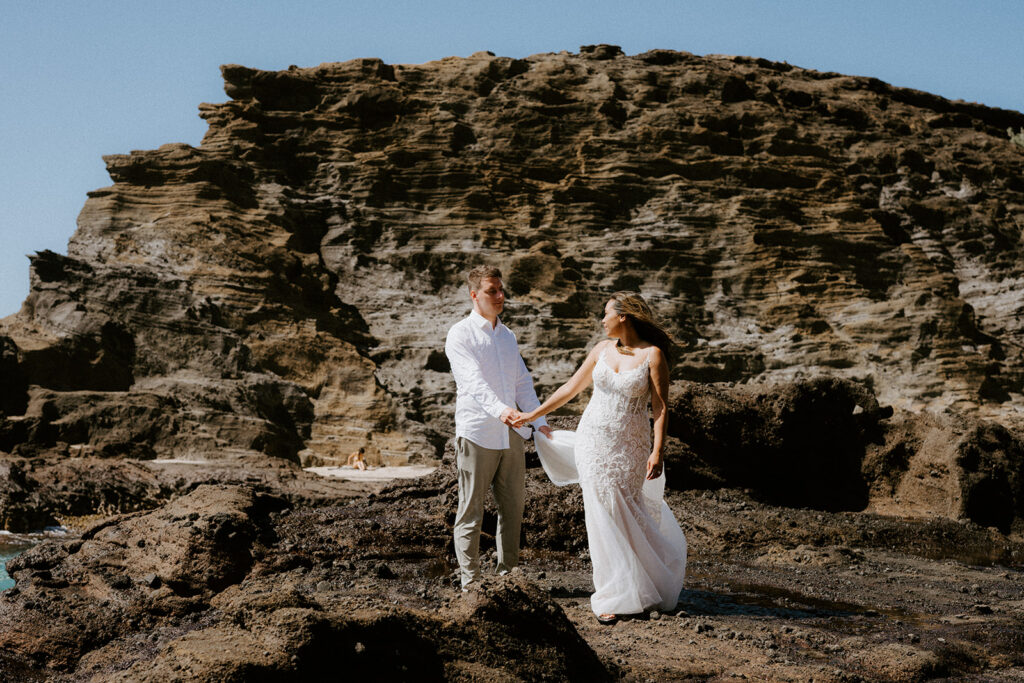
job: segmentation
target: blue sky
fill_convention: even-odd
[[[0,317],[15,312],[28,292],[28,253],[48,249],[64,253],[87,191],[111,184],[100,156],[176,142],[198,145],[206,127],[196,114],[199,103],[226,101],[218,68],[226,62],[273,70],[364,57],[379,57],[390,63],[417,63],[484,50],[511,57],[577,49],[582,44],[613,43],[631,54],[655,48],[762,57],[814,69],[877,77],[892,84],[1010,109],[1024,111],[1024,3],[1019,0],[930,0],[863,0],[857,4],[822,0],[759,0],[553,1],[331,2],[108,1],[0,0]]]

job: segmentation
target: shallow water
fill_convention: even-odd
[[[28,549],[33,544],[19,540],[12,540],[12,536],[0,536],[0,591],[7,590],[15,585],[14,580],[10,578],[6,570],[6,563],[11,559]]]
[[[55,537],[64,537],[69,533],[66,529],[58,527],[49,527],[43,532],[27,534],[14,534],[0,530],[0,592],[15,586],[14,580],[10,578],[6,570],[7,562],[17,556],[48,538]]]

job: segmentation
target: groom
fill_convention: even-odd
[[[489,487],[493,491],[498,511],[496,540],[498,573],[503,574],[518,564],[520,532],[524,505],[525,477],[524,440],[532,435],[530,428],[513,429],[511,425],[519,415],[515,407],[528,412],[539,406],[531,376],[520,355],[515,335],[498,319],[505,302],[501,271],[495,267],[477,266],[467,276],[473,309],[469,316],[450,327],[444,348],[457,386],[455,424],[459,504],[454,526],[455,547],[463,587],[480,578],[479,544],[485,494]],[[552,433],[543,417],[532,424],[548,436]]]

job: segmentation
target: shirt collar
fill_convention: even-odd
[[[495,331],[503,325],[499,317],[497,320],[493,330],[490,323],[486,318],[481,315],[474,309],[471,312],[469,317],[477,327],[482,328],[489,332]]]

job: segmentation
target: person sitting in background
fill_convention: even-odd
[[[361,470],[366,470],[365,457],[365,449],[361,447],[355,452],[349,455],[347,461],[346,465]]]

